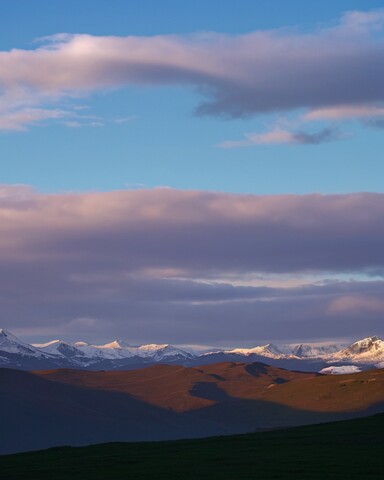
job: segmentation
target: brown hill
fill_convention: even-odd
[[[63,369],[50,371],[40,371],[35,373],[45,378],[59,382],[93,389],[127,393],[134,397],[147,403],[178,412],[184,412],[204,408],[226,400],[230,397],[241,399],[259,399],[271,386],[299,380],[303,381],[315,377],[317,374],[309,373],[293,372],[257,363],[249,365],[240,363],[225,363],[192,368],[179,366],[157,365],[134,371],[107,371],[95,372]]]
[[[271,388],[264,392],[261,398],[266,401],[304,410],[323,412],[357,412],[377,407],[378,411],[384,410],[384,369],[376,369],[357,373],[342,375],[321,375],[303,382],[293,382],[278,386],[280,388]]]
[[[257,430],[324,422],[367,415],[384,411],[384,369],[340,376],[328,376],[312,373],[292,372],[257,363],[247,364],[228,362],[196,368],[158,365],[135,371],[106,371],[96,372],[72,370],[41,371],[32,373],[0,368],[0,454],[60,445],[82,445],[99,442],[187,438],[249,432]]]
[[[240,363],[220,363],[220,364],[191,368],[175,366],[158,365],[134,371],[112,371],[95,372],[68,370],[45,371],[37,373],[47,379],[93,389],[127,393],[135,398],[156,406],[179,412],[184,412],[206,408],[225,402],[236,400],[257,400],[309,412],[323,412],[344,413],[361,412],[376,406],[379,410],[384,402],[384,369],[367,371],[340,376],[288,371],[258,363],[248,365]]]

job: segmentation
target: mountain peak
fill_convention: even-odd
[[[11,333],[1,328],[0,329],[0,337],[11,337],[15,338]]]
[[[123,340],[119,339],[118,339],[109,343],[101,345],[96,345],[97,348],[105,348],[120,349],[131,348],[131,345],[127,342]]]
[[[336,354],[335,357],[344,358],[352,358],[356,361],[363,361],[376,363],[384,359],[384,341],[377,336],[371,336],[357,341],[353,343],[348,347],[341,351]]]
[[[0,329],[0,347],[1,351],[8,353],[14,354],[18,354],[30,356],[40,356],[43,354],[36,349],[32,346],[21,341],[11,333],[3,329]]]
[[[381,348],[379,347],[384,346],[384,342],[376,336],[372,336],[356,341],[347,348],[355,353],[362,353],[371,350]]]

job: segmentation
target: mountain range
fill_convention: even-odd
[[[273,366],[301,371],[322,371],[326,373],[346,373],[374,368],[384,368],[384,341],[376,336],[368,337],[357,341],[348,346],[333,343],[325,344],[289,344],[281,345],[267,344],[248,349],[216,350],[204,353],[194,353],[169,344],[153,344],[134,346],[120,339],[101,345],[95,345],[84,342],[67,343],[58,339],[45,343],[28,344],[20,340],[10,332],[0,329],[0,367],[14,368],[26,370],[62,368],[70,368],[96,370],[121,370],[134,369],[155,364],[164,364],[190,366],[206,365],[226,361],[243,362],[247,363],[260,362]]]

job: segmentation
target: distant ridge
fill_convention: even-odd
[[[132,345],[124,340],[115,340],[106,344],[96,345],[81,341],[70,343],[60,340],[55,340],[44,343],[27,344],[5,330],[0,329],[0,367],[18,368],[27,370],[42,368],[79,368],[95,370],[104,369],[108,370],[133,369],[158,363],[185,366],[203,365],[225,361],[252,362],[259,361],[279,367],[304,371],[324,371],[328,373],[341,373],[349,367],[354,366],[360,370],[384,367],[384,341],[375,335],[357,341],[348,346],[332,343],[309,343],[278,345],[272,344],[260,345],[249,349],[241,348],[229,350],[216,350],[202,354],[192,353],[182,348],[168,344]]]

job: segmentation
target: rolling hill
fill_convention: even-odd
[[[98,372],[65,369],[31,372],[0,368],[0,450],[2,454],[63,445],[79,445],[115,441],[144,441],[202,437],[243,433],[266,429],[325,422],[368,415],[384,411],[384,370],[374,370],[339,376],[287,371],[259,363],[250,364],[227,362],[221,364],[190,368],[166,365],[157,365],[134,371],[104,371]]]
[[[384,462],[382,453],[384,446],[384,415],[376,415],[367,418],[244,435],[169,442],[141,443],[116,443],[79,448],[58,448],[42,451],[0,457],[0,470],[6,480],[51,480],[82,480],[89,478],[96,480],[133,478],[137,479],[182,480],[202,479],[239,480],[254,478],[265,480],[288,480],[292,479],[321,480],[327,479],[338,480],[381,480],[384,476]]]

